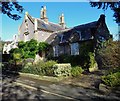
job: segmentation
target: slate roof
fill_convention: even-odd
[[[63,30],[56,32],[48,38],[47,42],[50,43],[52,42],[54,36],[54,39],[57,35],[58,38],[61,38],[62,35],[63,39],[62,37],[63,44],[65,42],[69,42],[69,39],[72,33],[76,32],[80,32],[81,34],[81,39],[84,40],[88,40],[92,38],[91,32],[91,28],[96,28],[98,23],[98,21],[94,21],[94,22],[89,23],[76,26],[72,28]]]
[[[73,30],[80,31],[81,32],[81,36],[83,40],[87,40],[91,38],[92,37],[91,33],[91,29],[94,28],[96,28],[97,31],[98,21],[95,21],[93,22],[81,25],[74,27],[73,26]]]
[[[37,27],[39,28],[37,29],[41,29],[54,32],[55,31],[65,30],[63,29],[65,28],[61,28],[63,27],[58,24],[47,21],[49,22],[47,23],[43,20],[39,18],[34,18],[28,14],[29,15],[27,15],[30,21],[34,24],[34,20],[37,19],[38,25]]]
[[[52,32],[57,31],[65,29],[63,28],[58,24],[57,24],[50,22],[46,23],[44,20],[38,19],[37,18],[38,24],[38,28],[50,31],[54,31]]]
[[[49,38],[47,38],[46,42],[50,44],[51,43],[53,42],[56,36],[59,36],[60,37],[63,32],[69,32],[67,31],[71,29],[63,29],[65,30],[56,31],[52,34],[51,34]]]
[[[53,42],[55,37],[56,37],[57,34],[55,33],[52,34],[47,38],[48,39],[44,41],[47,42],[49,44]]]

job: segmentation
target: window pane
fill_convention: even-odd
[[[54,56],[58,56],[58,46],[59,45],[53,47]]]
[[[77,43],[72,43],[71,46],[71,55],[79,55],[79,44]]]

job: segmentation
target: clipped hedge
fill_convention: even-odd
[[[67,64],[55,64],[53,67],[55,77],[56,76],[67,76],[71,75],[71,64],[69,63],[65,63]]]

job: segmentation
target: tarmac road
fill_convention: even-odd
[[[30,101],[31,99],[35,101],[41,101],[43,99],[54,101],[59,100],[65,101],[67,100],[78,101],[76,100],[85,101],[103,101],[101,100],[108,101],[120,101],[119,99],[120,97],[114,94],[108,93],[109,94],[105,94],[94,88],[86,88],[81,86],[75,86],[68,84],[66,84],[59,82],[58,83],[40,80],[29,78],[31,77],[20,77],[16,75],[10,75],[4,74],[6,75],[2,75],[2,81],[1,79],[0,83],[2,86],[0,94],[2,97],[2,101],[17,101],[22,99],[22,100],[26,101]]]

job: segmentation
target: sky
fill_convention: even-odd
[[[19,19],[21,20],[15,21],[7,16],[3,14],[0,17],[2,24],[2,40],[6,41],[11,40],[13,39],[13,35],[17,34],[18,32],[18,27],[21,25],[24,18],[24,15],[26,11],[33,17],[38,18],[40,18],[40,14],[41,6],[46,6],[47,10],[47,15],[48,19],[50,22],[59,23],[59,16],[64,12],[65,20],[67,27],[73,27],[77,25],[84,24],[91,22],[96,21],[98,20],[101,14],[105,14],[106,18],[106,23],[111,34],[115,37],[118,32],[118,28],[117,24],[113,20],[113,12],[109,9],[106,11],[100,10],[96,8],[92,8],[88,2],[20,2],[18,3],[24,7],[24,12],[21,14],[19,15],[23,18]],[[0,24],[1,26],[1,22]]]

